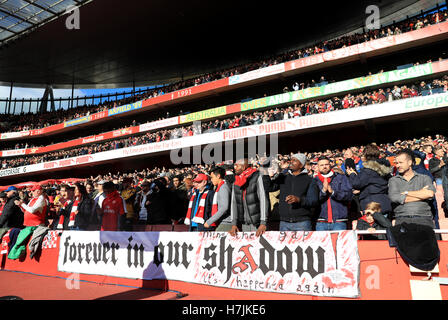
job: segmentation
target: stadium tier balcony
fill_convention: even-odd
[[[333,66],[414,47],[446,39],[448,35],[448,22],[444,21],[420,29],[394,35],[372,38],[363,38],[366,42],[350,45],[345,45],[341,48],[329,51],[324,50],[303,54],[303,58],[270,65],[263,68],[182,89],[132,103],[123,105],[117,107],[56,124],[40,128],[18,132],[5,132],[0,135],[0,140],[26,139],[64,133],[74,129],[100,124],[106,121],[124,116],[138,114],[146,111],[169,106],[183,102],[192,101],[199,98],[212,95],[221,92],[227,92],[239,88],[287,76],[295,75],[327,67]],[[445,14],[443,20],[447,20]]]

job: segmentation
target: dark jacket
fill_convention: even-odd
[[[245,224],[251,224],[258,227],[261,224],[266,225],[269,213],[269,197],[266,190],[263,178],[259,171],[252,174],[247,180],[245,184],[241,187],[235,184],[233,185],[231,205],[231,212],[232,222],[234,225]]]
[[[333,221],[339,220],[343,220],[347,219],[348,213],[348,206],[351,201],[353,197],[353,192],[352,187],[348,179],[345,175],[334,173],[331,180],[330,185],[334,192],[332,195],[322,192],[323,184],[318,177],[314,177],[319,191],[319,202],[320,206],[318,206],[316,214],[318,218],[323,220],[328,221],[328,199],[330,199],[331,206],[332,210]]]
[[[163,187],[158,191],[153,192],[147,195],[147,202],[148,200],[150,205],[146,206],[148,214],[147,220],[147,224],[153,225],[160,224],[171,224],[169,212],[172,202],[169,191]]]
[[[81,202],[78,205],[78,213],[75,218],[75,227],[79,227],[79,229],[83,230],[87,230],[89,225],[92,223],[92,212],[94,203],[92,199],[88,196],[83,198]],[[73,205],[73,203],[69,206],[70,208],[70,212]]]
[[[9,229],[14,228],[23,228],[24,218],[24,214],[19,207],[15,205],[14,201],[19,199],[19,197],[13,197],[8,199],[4,207],[2,215],[0,217],[0,228],[7,228]]]
[[[370,160],[364,163],[364,168],[360,170],[360,173],[356,175],[354,173],[349,176],[349,180],[352,185],[353,189],[360,191],[359,198],[360,200],[361,210],[365,210],[367,204],[371,202],[377,202],[381,204],[382,212],[386,214],[392,211],[391,204],[388,194],[388,181],[391,175],[391,168],[379,163],[379,162]]]
[[[183,184],[178,188],[170,191],[172,199],[172,210],[170,210],[170,218],[177,221],[178,220],[185,217],[188,207],[189,200],[188,195],[188,193],[184,184]]]
[[[443,179],[443,177],[447,174],[446,165],[448,164],[448,160],[446,156],[444,156],[443,159],[444,163],[445,161],[445,166],[440,167],[440,162],[441,162],[438,158],[434,157],[429,160],[429,170],[435,179]]]
[[[372,225],[363,219],[362,218],[358,219],[357,226],[357,230],[368,230],[369,228],[373,228],[377,230],[386,230],[386,229],[391,227],[392,225],[390,221],[381,213],[376,211],[373,215],[374,221]],[[384,240],[386,239],[386,235],[385,235],[379,234],[381,235],[363,235],[363,240],[376,239]]]
[[[303,170],[299,175],[295,176],[289,172],[280,174],[272,180],[270,192],[274,192],[280,190],[279,199],[279,213],[281,221],[290,222],[300,222],[310,220],[312,219],[312,213],[311,209],[319,205],[319,191],[315,180],[309,176],[307,171]],[[288,195],[293,195],[300,198],[300,202],[290,205],[285,200]]]

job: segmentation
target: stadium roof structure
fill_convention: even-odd
[[[79,7],[93,0],[0,0],[0,46],[7,42],[35,29],[48,23],[62,15],[70,8]]]
[[[55,88],[112,88],[166,84],[245,63],[255,62],[293,48],[346,34],[365,25],[367,16],[366,7],[373,4],[380,8],[381,17],[386,17],[410,7],[415,12],[429,9],[437,0],[370,0],[321,2],[278,0],[269,4],[251,0],[206,1],[194,0],[153,0],[149,1],[127,0],[0,0],[0,85],[43,88],[50,84]],[[70,17],[66,12],[68,6],[79,6],[79,29],[68,29],[66,22]]]

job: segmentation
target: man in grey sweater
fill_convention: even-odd
[[[232,221],[230,215],[230,201],[231,191],[228,184],[224,179],[226,175],[225,169],[221,167],[216,167],[211,170],[210,175],[212,183],[215,187],[214,201],[212,211],[212,216],[205,222],[204,227],[207,228],[217,226],[215,231],[226,232],[230,231],[232,225]]]
[[[413,153],[409,150],[402,150],[396,154],[396,164],[399,175],[392,177],[389,181],[389,197],[395,206],[394,212],[395,218],[394,224],[398,225],[404,222],[425,225],[435,228],[430,203],[434,197],[436,191],[432,181],[428,176],[417,173],[412,170],[413,158]]]

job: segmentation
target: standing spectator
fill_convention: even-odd
[[[106,182],[103,186],[103,190],[105,197],[100,212],[101,212],[102,220],[101,231],[118,231],[120,227],[120,218],[126,215],[125,207],[125,203],[118,192],[113,182]]]
[[[235,181],[233,187],[231,199],[231,209],[232,229],[228,232],[234,237],[238,231],[249,232],[256,231],[256,237],[261,236],[266,230],[269,208],[269,197],[265,189],[262,174],[256,169],[250,166],[247,158],[237,160],[234,166],[235,172]]]
[[[21,200],[14,200],[15,204],[20,207],[24,214],[24,227],[32,227],[41,225],[45,225],[46,212],[49,206],[49,203],[43,189],[41,185],[36,185],[30,189],[32,190],[33,197],[30,202],[26,204]]]
[[[220,231],[227,232],[231,230],[232,224],[230,213],[230,201],[231,191],[227,184],[225,180],[225,169],[221,167],[217,167],[212,169],[210,174],[212,183],[216,188],[214,193],[212,211],[211,216],[204,225],[205,228],[214,227],[216,228],[216,231]]]
[[[7,200],[7,196],[6,193],[2,192],[0,194],[0,216],[2,215],[3,209],[5,205]]]
[[[67,185],[60,185],[60,198],[57,203],[55,201],[56,211],[56,219],[54,221],[53,229],[68,230],[69,216],[73,205],[74,193],[74,189]]]
[[[92,182],[88,182],[85,187],[86,187],[86,190],[89,196],[92,200],[95,199],[95,195],[96,196],[98,192],[97,191],[94,187],[93,183]]]
[[[93,201],[88,194],[85,186],[76,182],[74,190],[74,201],[71,208],[70,213],[70,220],[68,226],[70,228],[73,230],[80,230],[87,231],[91,221],[94,202]]]
[[[166,180],[163,178],[155,179],[150,188],[150,191],[147,197],[148,204],[147,209],[148,215],[147,220],[147,224],[151,225],[166,224],[171,224],[170,216],[168,211],[169,211],[171,201],[169,192],[166,187]]]
[[[393,177],[389,181],[389,197],[394,205],[395,225],[398,225],[404,222],[426,225],[434,228],[433,216],[431,210],[430,203],[436,192],[435,188],[430,178],[426,175],[418,174],[412,170],[413,158],[413,153],[409,150],[402,150],[397,153],[396,160],[396,166],[399,174]]]
[[[330,159],[325,156],[321,156],[318,160],[318,172],[316,176],[316,182],[320,191],[319,196],[318,219],[316,225],[316,231],[347,230],[348,210],[348,206],[353,197],[352,187],[347,177],[343,174],[339,174],[331,170]]]
[[[442,204],[444,201],[444,194],[443,179],[447,174],[446,162],[448,164],[448,158],[444,151],[443,146],[439,145],[434,148],[434,157],[429,160],[429,170],[433,176],[435,180],[436,184],[436,199],[438,211],[440,214],[444,212],[443,209]]]
[[[13,228],[23,228],[24,216],[23,212],[20,209],[15,203],[19,198],[17,194],[17,189],[11,185],[6,191],[6,202],[3,208],[2,216],[1,214],[0,219],[0,228],[12,229]]]
[[[190,199],[186,216],[185,220],[185,224],[190,225],[190,231],[212,231],[212,229],[204,226],[205,221],[211,217],[213,203],[213,199],[214,193],[209,183],[209,179],[207,175],[202,173],[197,175],[195,179],[193,180],[194,190],[192,197]]]
[[[318,207],[319,191],[315,180],[310,176],[308,171],[305,167],[307,160],[305,154],[294,154],[291,158],[289,166],[290,171],[282,172],[271,181],[270,192],[274,192],[280,189],[279,200],[280,231],[312,231],[312,208]]]
[[[347,168],[346,171],[349,176],[349,180],[353,188],[360,191],[359,196],[360,206],[362,211],[366,210],[366,205],[371,202],[376,202],[380,203],[384,214],[389,214],[392,210],[390,200],[388,196],[388,180],[391,175],[391,168],[386,166],[386,161],[379,159],[380,151],[376,145],[371,144],[365,147],[364,154],[365,162],[363,163],[363,167],[358,174],[353,168]]]
[[[134,206],[136,198],[136,190],[132,187],[133,179],[130,177],[126,177],[123,179],[122,186],[121,197],[123,198],[126,204],[126,211],[127,211],[124,228],[125,231],[132,231],[132,226],[136,221],[137,219]]]
[[[181,176],[178,175],[173,178],[173,189],[172,187],[173,204],[174,208],[171,211],[171,216],[172,222],[176,224],[180,222],[184,218],[187,211],[189,199],[188,195],[188,191],[185,182],[183,182]]]
[[[136,206],[136,210],[138,213],[138,224],[143,225],[147,224],[149,202],[148,197],[150,189],[150,185],[149,181],[145,180],[141,183],[141,189],[138,193],[136,197],[135,206]]]

